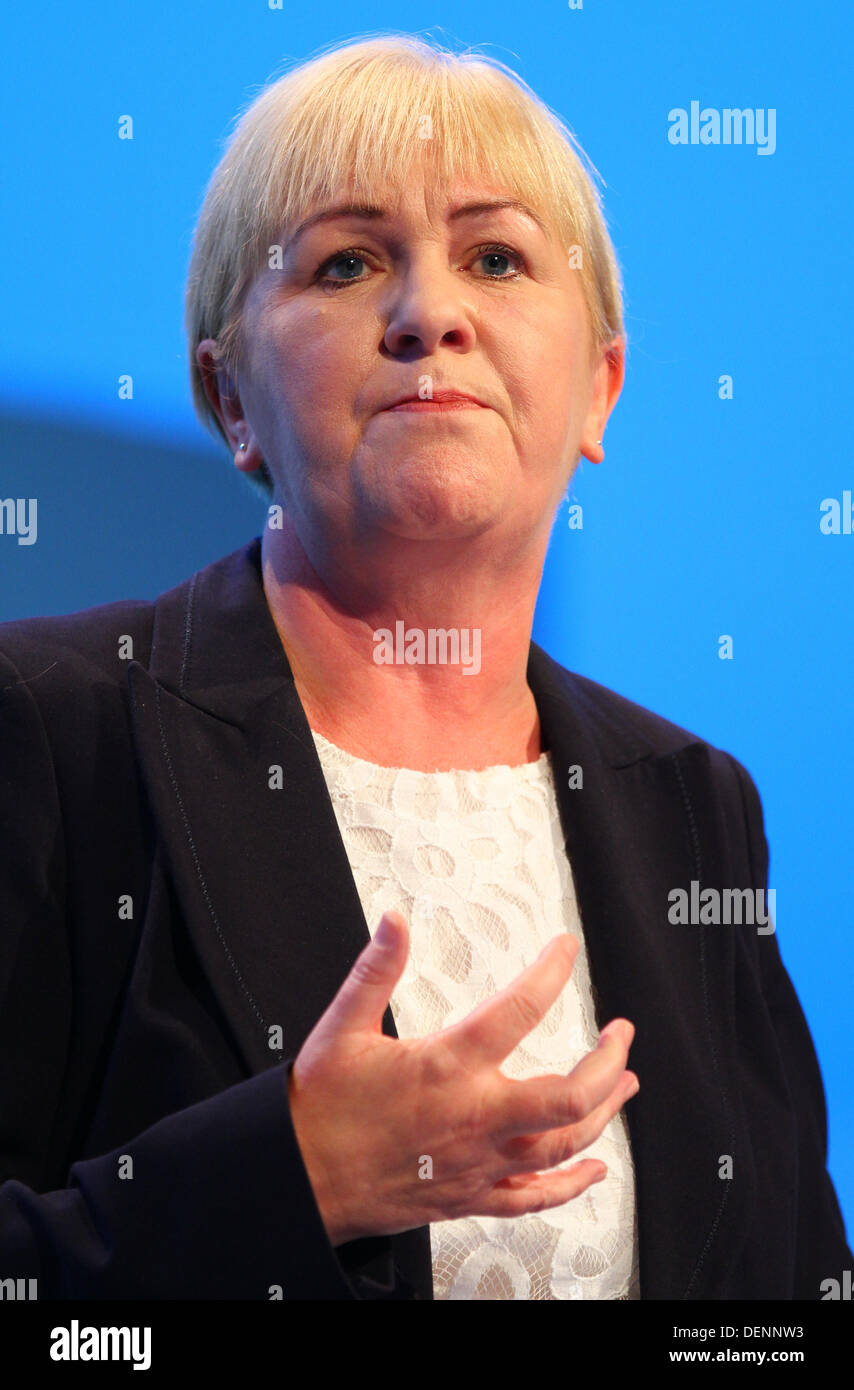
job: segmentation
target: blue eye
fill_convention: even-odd
[[[511,258],[521,265],[521,257],[509,247],[499,244],[480,247],[477,253],[477,259],[487,258],[505,260]],[[510,275],[488,276],[485,278],[500,279],[514,279],[520,273],[517,269]]]
[[[341,261],[364,263],[364,259],[356,249],[347,249],[332,256],[319,267],[319,273],[334,266]],[[328,276],[320,275],[321,282],[332,288],[338,288],[362,277],[358,276],[349,276],[342,279],[333,279]]]

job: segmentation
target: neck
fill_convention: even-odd
[[[281,530],[265,528],[262,543],[262,576],[267,603],[284,647],[309,725],[331,742],[358,757],[383,765],[425,771],[482,768],[498,764],[518,765],[536,760],[542,752],[539,717],[526,677],[533,613],[545,550],[496,582],[494,553],[470,543],[464,572],[452,563],[453,549],[441,542],[413,542],[404,560],[376,545],[369,547],[370,558],[341,552],[308,556],[286,516]],[[431,544],[431,566],[418,561]]]

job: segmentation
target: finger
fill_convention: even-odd
[[[479,1005],[460,1022],[445,1031],[444,1038],[462,1065],[471,1068],[499,1064],[543,1018],[569,980],[579,947],[578,938],[563,932],[549,942],[533,964],[522,971],[510,985]]]
[[[578,1154],[598,1139],[606,1127],[626,1102],[639,1091],[638,1077],[632,1071],[625,1071],[607,1099],[594,1109],[583,1121],[546,1134],[528,1135],[511,1140],[501,1152],[501,1158],[507,1160],[507,1175],[544,1171],[559,1165]]]
[[[496,1184],[472,1215],[513,1217],[555,1208],[574,1198],[607,1175],[607,1167],[597,1160],[587,1159],[551,1175],[535,1173],[510,1177]]]
[[[549,1075],[523,1080],[506,1078],[506,1084],[499,1089],[495,1103],[495,1115],[490,1130],[494,1137],[512,1137],[536,1134],[582,1122],[611,1095],[625,1069],[635,1028],[628,1019],[613,1020],[601,1035],[597,1047],[585,1055],[567,1076]]]
[[[362,1031],[368,1029],[381,1030],[383,1016],[393,991],[404,970],[409,950],[409,937],[407,925],[400,913],[386,911],[381,919],[374,937],[358,956],[345,980],[317,1025],[317,1033]]]

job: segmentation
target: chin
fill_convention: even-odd
[[[448,538],[479,533],[500,518],[501,500],[494,487],[489,490],[473,489],[469,479],[463,488],[428,480],[422,477],[402,494],[399,490],[383,511],[383,526],[414,537]]]
[[[487,524],[501,514],[506,489],[503,485],[502,470],[495,458],[484,461],[482,455],[474,459],[470,453],[458,457],[449,451],[437,456],[420,454],[401,461],[390,461],[393,472],[371,478],[369,487],[362,493],[369,508],[399,522],[410,521],[413,525],[462,527]]]
[[[447,499],[433,501],[422,501],[418,504],[385,511],[377,520],[380,529],[399,538],[418,540],[453,540],[476,537],[495,525],[499,518],[493,506],[455,508],[447,506]]]

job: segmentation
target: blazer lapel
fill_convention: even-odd
[[[552,759],[560,809],[585,937],[600,1027],[616,1015],[629,1018],[637,1028],[628,1064],[638,1075],[642,1088],[626,1109],[636,1174],[641,1293],[644,1299],[702,1298],[735,1258],[746,1230],[746,1214],[756,1188],[746,1127],[736,1104],[734,1034],[732,1015],[733,941],[725,927],[675,925],[668,921],[669,891],[697,881],[734,883],[718,807],[711,804],[707,747],[676,726],[656,723],[654,745],[645,739],[636,718],[624,728],[615,712],[616,698],[568,672],[532,644],[528,675]],[[570,788],[570,768],[581,767],[584,787]],[[725,1155],[733,1156],[733,1178],[720,1177]],[[711,1002],[724,998],[730,1003],[725,1015]]]
[[[370,937],[316,751],[284,651],[262,592],[257,542],[211,566],[157,599],[149,670],[132,660],[129,671],[136,749],[154,815],[189,931],[209,982],[232,1027],[246,1065],[252,1074],[295,1054]],[[384,1030],[396,1037],[391,1012],[387,1009]]]

